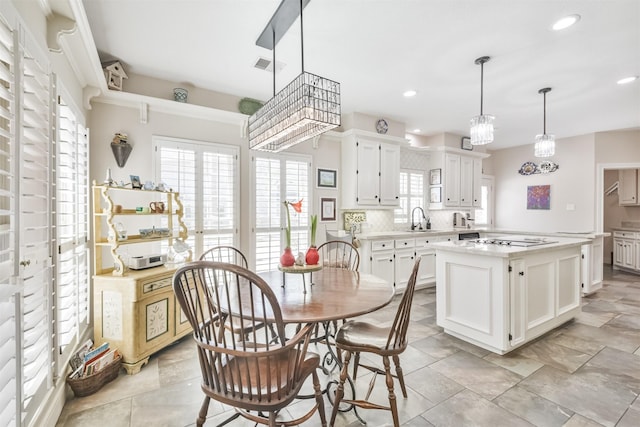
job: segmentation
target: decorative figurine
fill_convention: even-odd
[[[299,266],[304,266],[305,262],[305,256],[303,252],[299,252],[297,258],[296,256],[295,264]]]

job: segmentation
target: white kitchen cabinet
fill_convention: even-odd
[[[601,236],[592,238],[590,243],[582,246],[582,294],[587,295],[597,290],[602,288],[603,282],[603,270],[602,266],[603,262],[603,237]]]
[[[629,240],[624,242],[623,257],[623,267],[631,269],[635,269],[636,266],[635,261],[635,248],[636,242]]]
[[[399,183],[400,161],[400,148],[398,145],[386,143],[380,143],[380,159],[379,163],[380,167],[379,184],[379,204],[382,206],[399,206]]]
[[[416,256],[421,258],[421,262],[419,267],[416,285],[417,288],[435,286],[436,274],[435,270],[436,266],[435,261],[435,250],[431,248],[416,248],[415,252]]]
[[[623,206],[634,205],[639,205],[638,194],[638,182],[640,178],[638,173],[638,169],[621,169],[619,172],[619,185],[618,189],[619,199],[619,205]]]
[[[474,159],[463,155],[460,160],[460,207],[469,207],[473,206],[473,199],[474,177],[473,169]]]
[[[473,199],[472,203],[473,207],[482,207],[482,159],[473,158],[473,176],[472,189],[473,187],[472,195]]]
[[[390,283],[394,283],[395,279],[394,260],[394,240],[382,240],[380,241],[372,241],[369,250],[369,263],[366,262],[362,263],[364,272],[370,273],[383,279]]]
[[[429,209],[447,209],[459,207],[464,208],[479,207],[481,204],[482,159],[488,157],[486,153],[463,154],[448,149],[443,152],[435,152],[431,154],[430,169],[441,169],[442,183],[442,203],[430,203]],[[432,187],[440,185],[438,184],[433,184]]]
[[[460,176],[461,160],[459,155],[448,153],[445,156],[444,183],[444,204],[448,207],[460,205]]]
[[[636,243],[640,241],[638,237],[637,233],[626,231],[614,231],[613,235],[614,239],[614,269],[619,268],[633,270],[640,269],[640,265],[637,264],[636,259],[636,251],[637,253]]]
[[[404,291],[412,272],[416,257],[415,246],[415,239],[411,238],[409,239],[396,239],[394,242],[395,249],[394,256],[394,278],[395,288],[397,292]]]
[[[341,201],[343,209],[368,207],[387,208],[397,207],[399,203],[399,185],[400,147],[401,143],[406,143],[405,139],[375,134],[363,131],[347,131],[343,137],[342,144],[342,178],[340,184],[342,195]]]

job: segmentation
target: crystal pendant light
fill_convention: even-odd
[[[256,43],[257,45],[273,50],[273,78],[274,96],[252,115],[248,118],[249,149],[278,152],[298,143],[308,140],[341,125],[341,112],[340,83],[305,71],[304,66],[303,8],[311,0],[299,0],[298,7],[295,0],[283,0]],[[300,18],[302,73],[279,92],[275,94],[275,48],[277,41],[281,38],[297,16],[299,12]]]
[[[470,122],[470,137],[472,145],[483,145],[491,143],[494,137],[493,134],[494,129],[493,124],[495,117],[491,115],[483,115],[483,65],[490,60],[490,56],[483,56],[475,60],[475,64],[479,64],[481,67],[481,86],[480,109],[480,115],[473,117]]]
[[[546,133],[546,94],[551,91],[551,88],[542,88],[537,92],[543,94],[543,102],[544,106],[543,113],[543,134],[536,135],[535,139],[534,154],[537,157],[552,157],[555,153],[555,139],[554,135]]]

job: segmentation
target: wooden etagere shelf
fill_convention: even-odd
[[[97,345],[107,341],[122,354],[122,365],[129,374],[136,374],[147,362],[152,354],[190,333],[189,323],[176,301],[171,285],[176,266],[162,266],[140,270],[128,269],[118,250],[124,246],[166,242],[170,248],[176,238],[187,240],[187,229],[182,219],[184,210],[178,192],[151,191],[125,188],[97,184],[93,182],[93,234],[94,268],[93,285],[94,340]],[[127,224],[130,228],[142,222],[162,223],[162,228],[168,229],[168,235],[161,237],[144,237],[139,234],[128,234],[124,240],[118,240],[118,223]],[[146,207],[152,202],[162,202],[165,206],[163,213],[137,213],[135,207]],[[146,218],[151,221],[141,221],[140,218]],[[186,259],[191,261],[191,252]]]
[[[110,273],[117,276],[123,276],[127,270],[124,260],[118,250],[121,246],[162,241],[167,241],[170,247],[176,237],[186,241],[188,235],[186,226],[183,221],[183,206],[178,193],[170,191],[145,190],[125,188],[114,186],[96,184],[94,180],[93,187],[93,205],[94,271],[96,275]],[[170,234],[166,237],[145,238],[138,234],[127,235],[123,241],[117,238],[119,234],[117,227],[119,220],[125,222],[132,217],[166,217]],[[121,206],[120,210],[116,212],[116,204],[114,200],[114,193],[134,193],[140,194],[145,202],[138,202],[145,205],[153,201],[161,201],[165,203],[165,210],[161,213],[138,213],[135,208]],[[113,261],[113,266],[105,267],[103,263],[103,255],[101,247],[110,247],[111,257]],[[177,234],[174,228],[177,224]]]

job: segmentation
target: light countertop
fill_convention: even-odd
[[[475,227],[470,229],[466,228],[459,228],[437,229],[417,231],[403,230],[371,232],[357,234],[358,239],[363,240],[373,240],[403,238],[423,238],[429,236],[437,236],[477,232],[485,235],[489,235],[493,237],[501,235],[510,234],[544,236],[591,239],[610,236],[610,233],[582,232],[538,232],[514,230],[496,229],[484,227]]]
[[[554,236],[545,238],[549,243],[534,246],[524,247],[477,243],[467,240],[458,241],[440,242],[433,243],[432,245],[436,250],[442,250],[451,252],[507,258],[515,256],[532,254],[538,252],[567,248],[575,246],[580,246],[591,241],[588,239],[571,238]]]

